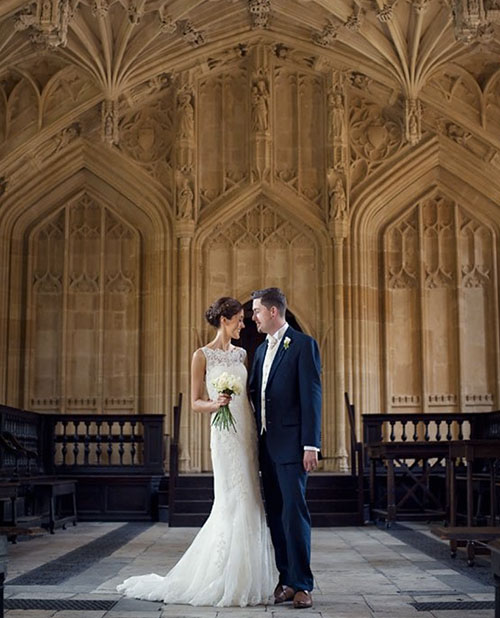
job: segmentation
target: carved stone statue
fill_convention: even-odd
[[[193,214],[193,203],[194,195],[189,182],[189,178],[183,174],[180,184],[177,200],[177,210],[178,218],[182,220],[188,220],[192,218]]]
[[[421,117],[422,111],[420,102],[416,99],[407,99],[406,104],[406,140],[412,145],[417,144],[421,138]]]
[[[40,22],[41,24],[46,23],[50,23],[52,18],[52,0],[44,0],[42,4],[40,18]]]
[[[252,94],[251,98],[252,106],[252,126],[254,131],[261,132],[267,131],[269,127],[269,93],[265,79],[259,79],[252,88]]]
[[[334,92],[329,94],[329,101],[331,108],[331,124],[332,138],[343,142],[345,134],[345,114],[343,98],[342,94],[339,92]]]
[[[105,142],[111,145],[118,143],[118,111],[116,101],[106,100],[102,104],[102,136]]]
[[[194,109],[192,103],[192,95],[188,92],[184,92],[179,95],[178,100],[178,112],[179,116],[178,135],[181,138],[191,140],[194,135]]]
[[[329,212],[330,220],[344,220],[348,217],[347,200],[342,178],[338,177],[333,187],[330,191],[329,198]]]

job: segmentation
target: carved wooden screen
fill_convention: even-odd
[[[385,232],[385,325],[387,407],[391,410],[426,411],[440,408],[449,411],[459,411],[467,408],[492,410],[497,401],[497,346],[498,342],[497,277],[495,253],[496,239],[492,230],[450,199],[438,195],[418,202]]]
[[[28,275],[28,340],[26,366],[26,405],[33,410],[108,412],[113,411],[134,412],[137,408],[139,289],[139,239],[137,233],[107,208],[84,195],[42,223],[31,236]]]

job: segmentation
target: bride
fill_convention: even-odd
[[[231,339],[238,339],[243,327],[243,309],[238,300],[223,296],[211,305],[205,315],[208,322],[218,330],[215,338],[206,346],[197,350],[193,355],[191,386],[193,411],[204,413],[213,413],[231,401],[230,409],[235,421],[236,431],[212,426],[210,443],[214,477],[215,500],[209,517],[179,562],[164,577],[154,574],[130,577],[117,587],[118,591],[135,598],[181,604],[223,606],[243,606],[267,603],[273,591],[272,583],[276,577],[271,543],[260,492],[258,473],[257,440],[254,416],[246,393],[233,397],[217,393],[211,382],[225,372],[239,377],[246,384],[246,350],[231,345]]]

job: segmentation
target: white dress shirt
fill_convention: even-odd
[[[263,433],[266,429],[266,419],[265,396],[268,378],[273,361],[279,348],[279,344],[289,326],[286,322],[283,326],[276,331],[273,335],[267,334],[267,348],[264,360],[262,371],[261,405],[261,432]]]
[[[266,429],[266,416],[265,397],[268,378],[273,361],[279,348],[280,343],[286,332],[289,327],[288,323],[286,323],[276,331],[273,335],[267,333],[267,348],[262,369],[261,407],[261,435]],[[304,446],[304,450],[319,451],[318,447],[310,446]]]

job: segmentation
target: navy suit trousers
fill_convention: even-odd
[[[302,462],[280,464],[273,461],[268,451],[265,431],[260,438],[260,464],[268,522],[275,551],[276,563],[280,576],[280,583],[290,586],[296,590],[306,590],[311,591],[313,587],[313,577],[310,567],[311,539],[311,520],[305,497],[308,474],[305,471]]]

